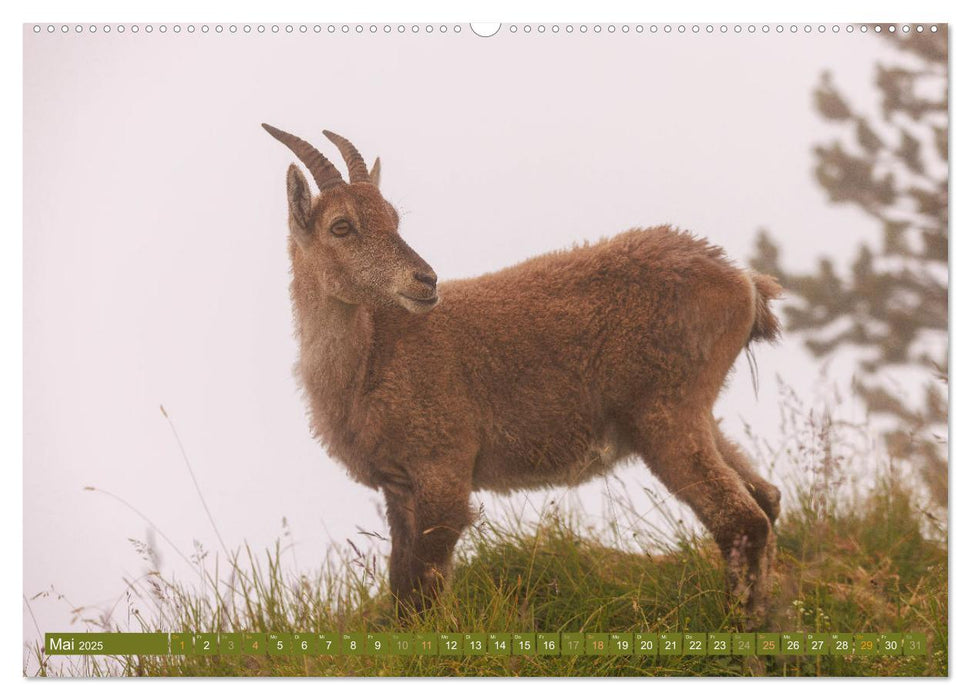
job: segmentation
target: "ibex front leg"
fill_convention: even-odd
[[[385,489],[388,518],[391,530],[392,548],[390,563],[390,587],[398,607],[399,617],[413,611],[421,612],[432,603],[449,580],[453,550],[460,535],[472,520],[469,505],[471,486],[459,482],[451,475],[426,472],[423,479],[407,489]]]

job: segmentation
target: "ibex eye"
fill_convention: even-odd
[[[352,226],[347,220],[340,220],[331,225],[331,231],[334,236],[344,236],[348,234],[352,231]]]

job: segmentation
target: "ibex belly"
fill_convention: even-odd
[[[535,489],[554,486],[574,486],[609,472],[619,463],[631,455],[631,450],[620,437],[616,430],[609,429],[584,441],[570,440],[562,436],[550,436],[550,440],[522,443],[513,441],[483,449],[477,461],[473,478],[473,489],[503,492],[524,489]]]

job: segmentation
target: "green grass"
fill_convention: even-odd
[[[741,616],[727,605],[722,560],[711,540],[684,526],[672,501],[648,492],[654,503],[649,517],[635,506],[619,480],[606,481],[609,528],[599,531],[584,527],[585,516],[549,505],[535,523],[510,515],[494,520],[482,516],[461,540],[451,586],[427,614],[400,623],[394,615],[386,585],[387,541],[378,533],[360,533],[371,545],[334,548],[314,572],[299,571],[289,558],[287,535],[272,550],[257,553],[245,548],[228,557],[211,556],[198,545],[192,556],[179,555],[198,573],[194,582],[163,578],[153,543],[131,541],[146,560],[146,574],[128,584],[121,604],[111,611],[76,610],[91,631],[236,632],[729,632],[740,630]],[[875,657],[762,657],[759,664],[732,657],[378,657],[326,656],[49,657],[36,644],[26,649],[25,675],[62,676],[616,676],[639,675],[682,676],[947,676],[948,567],[946,521],[925,506],[920,483],[902,476],[902,468],[881,466],[862,430],[807,411],[790,395],[783,404],[783,442],[772,450],[749,435],[758,464],[785,469],[783,513],[777,525],[778,551],[773,578],[770,613],[762,632],[923,632],[931,648],[927,656]]]
[[[201,588],[162,580],[155,573],[131,588],[153,609],[153,619],[138,611],[141,629],[169,631],[360,632],[418,631],[457,632],[734,631],[739,618],[726,605],[722,563],[712,543],[683,531],[665,547],[652,540],[653,554],[625,551],[581,532],[577,524],[551,510],[534,527],[484,524],[473,530],[459,556],[451,589],[427,615],[399,625],[391,614],[380,558],[361,555],[320,569],[313,577],[286,570],[283,547],[257,555],[245,549],[227,571],[213,574]],[[466,676],[751,675],[919,676],[947,674],[947,559],[945,546],[923,533],[923,515],[914,505],[912,496],[898,483],[886,477],[863,498],[846,502],[821,519],[806,492],[780,520],[772,612],[766,631],[926,632],[932,651],[927,657],[865,658],[765,657],[760,668],[731,657],[641,659],[636,657],[383,657],[263,656],[72,658],[61,665],[39,652],[40,675],[251,676],[335,675],[348,676]]]

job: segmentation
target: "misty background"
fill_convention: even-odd
[[[483,40],[469,32],[371,32],[327,33],[159,33],[36,34],[24,27],[24,540],[24,640],[46,631],[79,629],[101,609],[125,625],[124,582],[142,575],[146,562],[128,539],[147,540],[147,518],[184,553],[215,552],[220,548],[161,404],[175,426],[224,542],[233,549],[246,542],[259,552],[286,532],[295,567],[314,569],[332,542],[359,541],[358,529],[387,533],[380,495],[351,481],[308,435],[305,409],[290,370],[296,358],[287,286],[285,171],[293,156],[259,127],[264,120],[311,141],[339,162],[319,130],[329,128],[351,139],[369,162],[382,156],[382,191],[402,213],[401,234],[447,280],[502,268],[532,255],[642,226],[670,223],[706,237],[742,264],[754,255],[760,229],[769,231],[787,268],[811,270],[822,254],[848,270],[864,241],[879,247],[883,226],[858,208],[833,205],[814,175],[813,145],[832,139],[835,129],[815,109],[813,93],[827,69],[857,109],[879,112],[876,65],[898,60],[899,50],[877,37],[845,32],[694,33],[623,33],[509,32]],[[743,356],[716,409],[729,434],[744,441],[746,427],[770,442],[780,429],[778,375],[805,399],[849,385],[856,361],[849,351],[818,358],[793,336],[774,347],[756,347],[761,385],[756,397]],[[609,517],[601,479],[573,491],[532,492],[502,499],[475,493],[489,516],[511,509],[531,518],[551,499],[584,510],[592,526]],[[629,493],[662,488],[639,462],[618,472]],[[162,538],[152,535],[166,572],[191,577],[191,570]],[[866,415],[862,403],[849,401],[840,408],[851,421]]]

